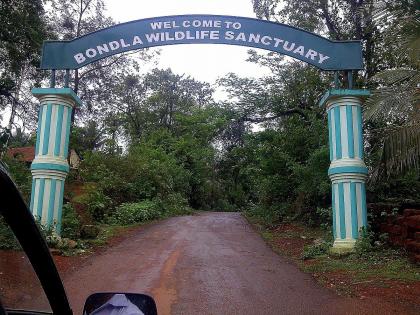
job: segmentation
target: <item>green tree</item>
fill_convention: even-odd
[[[33,85],[38,84],[43,77],[42,73],[36,71],[40,60],[40,50],[43,40],[47,38],[49,32],[45,21],[43,5],[41,0],[28,1],[26,0],[0,0],[0,7],[0,110],[10,112],[7,127],[10,131],[17,127],[24,129],[27,127],[32,128],[36,115],[35,105],[32,101],[30,94],[30,90]]]
[[[91,151],[99,149],[103,146],[106,141],[105,134],[104,130],[99,126],[98,122],[91,120],[89,120],[86,125],[82,127],[76,126],[73,127],[72,132],[70,138],[70,147],[78,152]]]
[[[242,133],[234,132],[237,128],[227,129],[221,136],[230,139],[235,135],[243,140],[224,142],[226,151],[220,163],[221,170],[220,174],[228,192],[227,198],[242,208],[254,205],[253,210],[269,222],[289,218],[297,218],[312,221],[317,220],[316,207],[327,207],[329,202],[329,181],[327,171],[329,163],[327,140],[327,124],[324,109],[318,106],[318,101],[329,85],[330,77],[321,73],[315,68],[296,61],[285,63],[279,66],[263,56],[253,55],[254,61],[270,66],[273,74],[260,80],[240,78],[232,74],[218,81],[231,94],[233,111],[231,118],[233,126],[243,123]]]
[[[395,64],[395,57],[388,52],[390,43],[385,43],[382,39],[382,31],[390,26],[388,20],[384,19],[374,19],[372,14],[375,10],[375,1],[345,0],[305,0],[301,1],[285,0],[251,0],[257,17],[284,23],[301,28],[311,32],[315,32],[334,40],[362,40],[363,44],[363,54],[365,65],[365,69],[359,79],[359,84],[364,85],[374,74]]]
[[[72,80],[72,88],[82,100],[83,107],[76,109],[74,113],[73,122],[76,120],[77,124],[85,124],[91,120],[95,120],[99,123],[107,119],[113,110],[107,92],[116,78],[131,72],[138,72],[141,63],[149,61],[155,54],[147,50],[140,50],[135,52],[125,53],[100,60],[81,69],[73,71]],[[61,40],[69,40],[114,25],[115,21],[110,17],[106,15],[106,7],[103,0],[80,0],[76,1],[64,0],[52,0],[50,9],[47,13],[49,20],[54,21],[53,25],[56,36]],[[64,73],[60,71],[57,75],[58,84],[62,84],[64,77]]]
[[[157,128],[164,127],[171,130],[176,123],[176,114],[187,114],[196,108],[202,107],[210,102],[213,92],[208,83],[199,82],[189,77],[174,74],[170,69],[163,70],[155,69],[143,76],[136,74],[124,74],[114,79],[106,91],[101,95],[101,99],[106,100],[109,110],[109,117],[118,117],[122,127],[125,131],[129,141],[134,142],[139,141],[141,137]]]
[[[376,5],[376,10],[374,15],[377,19],[384,18],[392,21],[392,26],[383,33],[385,41],[394,43],[390,50],[400,58],[396,68],[387,69],[376,74],[372,79],[379,86],[368,100],[365,109],[365,118],[374,124],[373,135],[381,134],[377,138],[379,145],[379,160],[375,166],[372,179],[377,180],[390,175],[397,175],[413,169],[419,169],[420,153],[420,92],[419,88],[420,76],[420,26],[418,6],[414,1],[406,1],[406,6],[390,6],[386,1],[378,1]]]

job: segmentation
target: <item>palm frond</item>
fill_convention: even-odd
[[[418,94],[413,90],[409,91],[395,87],[387,87],[385,88],[379,89],[373,92],[371,97],[366,102],[364,110],[364,117],[366,121],[384,121],[387,123],[392,123],[396,121],[406,121],[415,116],[418,110],[415,105],[420,101]]]
[[[394,127],[387,131],[387,135],[384,140],[380,164],[371,172],[371,181],[375,182],[385,177],[403,173],[410,169],[419,168],[420,164],[420,121],[416,121],[400,127]]]
[[[364,107],[364,116],[366,120],[385,120],[389,122],[393,121],[396,118],[405,118],[404,120],[411,119],[411,117],[415,116],[418,110],[417,106],[420,102],[420,94],[417,87],[420,82],[420,71],[409,69],[394,69],[392,70],[386,70],[376,75],[373,79],[380,83],[380,87],[371,93],[373,94],[367,100]]]
[[[420,16],[415,8],[414,4],[405,7],[396,2],[385,0],[371,0],[366,2],[365,9],[372,14],[371,18],[378,22],[383,21],[382,37],[385,43],[390,43],[393,54],[399,58],[399,68],[385,70],[375,75],[372,80],[378,87],[365,103],[364,114],[366,120],[377,121],[386,126],[381,132],[382,138],[380,145],[382,149],[380,162],[371,173],[370,180],[374,182],[386,176],[394,175],[402,173],[409,169],[419,167],[420,155],[420,91],[419,87],[420,81]]]
[[[407,69],[399,68],[397,69],[388,69],[381,72],[375,75],[372,79],[377,81],[382,82],[386,85],[391,85],[400,84],[408,81],[408,85],[412,87],[416,87],[416,83],[420,76],[420,72],[416,70],[412,69]]]
[[[396,2],[389,0],[367,0],[360,8],[360,14],[369,12],[367,22],[374,23],[382,26],[383,33],[382,34],[384,42],[393,43],[398,43],[393,48],[396,55],[407,56],[409,59],[411,64],[420,67],[420,47],[419,43],[420,33],[420,14],[414,2],[419,0],[413,0],[413,3],[403,6],[396,1]]]
[[[413,64],[418,68],[420,68],[420,35],[414,36],[414,35],[409,38],[408,39],[408,51],[409,57]]]

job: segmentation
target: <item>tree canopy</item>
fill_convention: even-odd
[[[327,119],[325,109],[317,105],[321,96],[333,83],[333,75],[319,70],[309,65],[278,54],[250,50],[247,61],[270,69],[271,74],[259,79],[242,77],[234,73],[223,74],[215,84],[199,81],[187,75],[155,67],[151,64],[159,54],[157,50],[145,50],[104,59],[73,73],[70,84],[82,100],[83,106],[77,110],[74,117],[70,144],[83,158],[79,171],[72,171],[69,182],[94,187],[83,201],[94,220],[104,222],[118,213],[126,215],[151,208],[167,213],[183,213],[182,209],[229,210],[247,210],[272,223],[284,220],[301,219],[308,223],[323,223],[331,212],[330,183],[327,173],[329,164]],[[373,94],[366,107],[365,139],[366,161],[370,171],[370,178],[381,178],[380,182],[370,182],[368,201],[415,199],[419,197],[419,91],[419,29],[418,12],[414,1],[381,1],[335,0],[330,1],[252,0],[256,17],[289,24],[337,40],[361,39],[363,44],[363,53],[366,69],[356,73],[356,87],[371,89]],[[32,86],[47,86],[47,77],[37,69],[41,42],[45,39],[69,39],[116,23],[107,15],[104,0],[54,0],[45,5],[40,1],[2,0],[0,10],[0,107],[2,115],[12,114],[4,127],[10,129],[12,136],[6,146],[29,144],[33,141],[37,114],[37,104],[28,92]],[[30,191],[30,175],[27,168],[8,160],[27,195]],[[224,89],[228,96],[224,101],[215,101],[214,89]],[[342,88],[346,86],[346,73],[339,73]],[[64,81],[63,73],[57,73],[57,83],[60,87]],[[142,71],[145,64],[150,71]]]

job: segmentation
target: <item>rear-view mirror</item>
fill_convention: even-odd
[[[83,315],[110,315],[114,314],[127,315],[157,315],[157,310],[155,302],[152,297],[142,294],[126,293],[106,292],[104,293],[95,293],[89,296],[86,300],[84,308]]]

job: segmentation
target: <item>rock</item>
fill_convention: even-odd
[[[50,234],[52,235],[47,235],[46,238],[47,243],[49,247],[54,248],[59,247],[60,242],[62,241],[61,237],[57,234],[55,233]]]
[[[314,240],[313,243],[313,244],[317,246],[322,244],[324,241],[322,238],[318,238]]]
[[[386,219],[386,222],[390,225],[392,225],[394,223],[395,219],[395,217],[391,215],[388,215]]]
[[[389,238],[390,243],[395,246],[403,246],[404,242],[403,238],[400,236],[395,235],[391,235]]]
[[[66,238],[62,238],[60,244],[59,243],[59,248],[64,248],[73,249],[77,247],[77,242],[73,240]]]
[[[97,237],[100,231],[98,227],[94,225],[83,225],[81,229],[81,238],[88,239],[93,239]]]
[[[75,241],[70,239],[68,242],[68,248],[73,249],[77,247],[78,243]]]
[[[405,247],[408,251],[420,254],[420,242],[418,242],[414,240],[406,240],[405,245]]]
[[[61,250],[56,248],[51,248],[50,251],[51,254],[54,255],[61,255]]]
[[[408,217],[416,215],[420,215],[420,209],[405,209],[403,213],[404,217]]]
[[[401,233],[402,238],[405,239],[407,238],[409,233],[408,232],[408,228],[407,224],[403,224],[402,226]]]
[[[395,235],[400,235],[402,231],[402,229],[400,225],[386,224],[381,224],[381,228],[380,226],[381,231],[387,233]]]
[[[403,216],[398,216],[395,221],[395,224],[400,225],[402,225],[405,219],[405,217]]]
[[[390,224],[384,223],[383,222],[380,226],[380,231],[386,233],[388,232],[388,226],[390,226]]]
[[[402,227],[399,225],[392,225],[389,229],[388,233],[395,235],[400,235],[402,231]]]
[[[414,215],[406,218],[405,222],[407,226],[416,230],[419,230],[420,232],[420,215]]]

